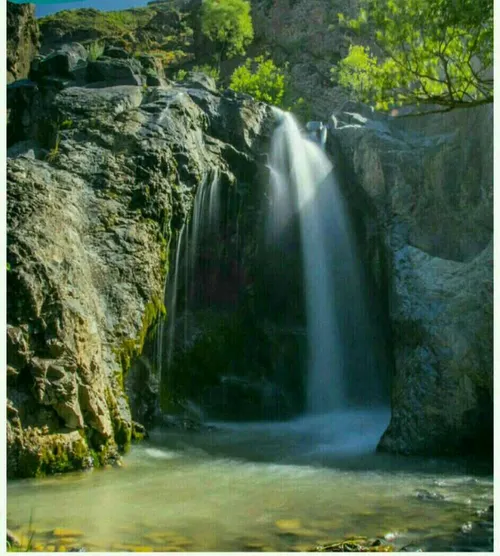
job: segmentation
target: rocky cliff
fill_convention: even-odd
[[[39,61],[35,75],[39,82],[19,82],[9,90],[9,124],[11,143],[8,164],[8,432],[9,475],[30,476],[115,462],[128,446],[134,433],[124,379],[132,362],[140,355],[151,331],[165,313],[164,288],[175,238],[189,214],[195,192],[207,175],[216,169],[229,188],[259,154],[259,144],[269,113],[266,106],[232,95],[218,95],[204,78],[185,81],[185,86],[110,85],[109,81],[96,82],[82,48],[74,44]],[[103,57],[102,62],[132,77],[136,61]]]
[[[35,15],[35,8],[33,4],[15,4],[11,2],[7,2],[7,82],[10,83],[18,79],[22,79],[28,76],[31,62],[37,53],[39,48],[39,30]]]
[[[396,119],[383,117],[362,109],[340,115],[330,146],[341,158],[346,189],[360,219],[365,221],[366,258],[386,292],[395,367],[392,388],[392,420],[380,443],[379,449],[411,454],[491,453],[493,413],[493,266],[492,262],[493,194],[492,110],[490,106],[441,114]]]

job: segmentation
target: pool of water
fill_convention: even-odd
[[[493,550],[492,523],[482,511],[493,503],[493,479],[489,470],[462,460],[424,459],[375,454],[376,443],[389,418],[386,410],[366,412],[355,411],[304,418],[285,423],[233,424],[219,422],[211,429],[200,432],[154,431],[149,440],[133,447],[120,468],[9,482],[7,499],[9,528],[22,535],[32,532],[35,549],[60,550],[82,547],[89,551],[141,550],[156,551],[224,551],[267,550],[278,551],[305,550],[354,535],[374,538],[388,535],[397,549],[410,545],[411,550]]]

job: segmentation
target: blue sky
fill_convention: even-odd
[[[40,3],[35,1],[36,5],[36,13],[37,17],[42,17],[64,9],[89,8],[98,8],[102,10],[116,10],[147,5],[148,0],[92,0],[72,1],[48,3]]]

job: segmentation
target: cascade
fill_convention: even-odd
[[[164,322],[160,323],[156,347],[157,369],[162,377],[164,351],[162,347],[166,346],[166,369],[171,366],[175,343],[176,321],[178,309],[178,295],[181,288],[178,277],[184,275],[182,316],[184,348],[187,344],[189,333],[189,307],[195,295],[195,277],[197,261],[197,256],[199,252],[201,237],[208,238],[216,232],[220,211],[219,170],[214,168],[212,175],[205,176],[200,185],[194,200],[191,218],[180,230],[175,251],[173,271],[165,289],[165,303],[169,310],[166,335],[164,328]]]
[[[271,200],[267,226],[268,242],[279,243],[284,226],[294,217],[298,218],[300,230],[308,348],[307,377],[307,409],[309,413],[325,413],[350,407],[352,391],[359,388],[359,378],[365,380],[368,387],[372,387],[374,367],[373,348],[367,316],[360,267],[356,257],[354,241],[343,200],[333,172],[332,164],[322,149],[322,141],[314,141],[303,134],[292,115],[276,110],[277,126],[273,134],[269,161]],[[359,370],[351,375],[352,361],[357,358]],[[353,329],[360,345],[353,345]],[[363,351],[361,360],[355,351]]]

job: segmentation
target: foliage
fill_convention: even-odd
[[[183,81],[186,77],[188,72],[186,70],[180,69],[174,74],[173,78],[175,82],[176,81]]]
[[[257,100],[266,102],[278,106],[282,105],[283,98],[285,91],[285,75],[284,71],[278,68],[271,59],[261,56],[254,59],[247,59],[244,65],[237,68],[234,72],[231,77],[230,87],[237,92],[243,92],[251,95]]]
[[[144,26],[156,15],[156,11],[146,8],[139,8],[132,10],[111,11],[107,12],[93,9],[64,10],[40,19],[38,23],[43,34],[46,28],[54,26],[60,30],[61,34],[72,33],[76,33],[82,30],[87,31],[90,29],[103,36],[118,36]]]
[[[88,46],[88,57],[89,61],[95,61],[99,59],[103,54],[105,49],[104,44],[98,41],[95,41]]]
[[[10,263],[7,262],[6,264],[7,266],[7,272],[10,272],[11,271],[11,267]]]
[[[357,35],[356,44],[351,45],[349,53],[334,70],[334,75],[340,84],[350,89],[360,101],[374,103],[377,109],[387,110],[392,106],[427,103],[440,105],[444,110],[493,102],[493,81],[490,74],[493,62],[493,0],[376,0],[361,0],[361,6],[358,18],[348,20],[340,13],[338,20]],[[362,37],[371,36],[375,45],[374,49],[363,43]]]
[[[53,163],[57,158],[59,154],[59,148],[61,140],[61,136],[58,130],[56,137],[54,146],[47,155],[46,159],[49,163]]]
[[[253,39],[253,26],[250,11],[250,5],[248,1],[244,0],[204,0],[201,13],[201,25],[202,33],[214,43],[218,54],[218,65],[224,59],[230,58],[236,55],[243,55],[248,45]]]
[[[219,69],[208,64],[203,64],[205,65],[198,65],[193,67],[191,71],[204,73],[206,75],[213,78],[216,82],[219,80],[220,76],[220,71]]]
[[[166,68],[173,65],[176,66],[184,62],[188,59],[190,55],[182,50],[171,50],[153,49],[145,52],[141,52],[142,54],[146,54],[154,57],[160,60],[164,68]]]

